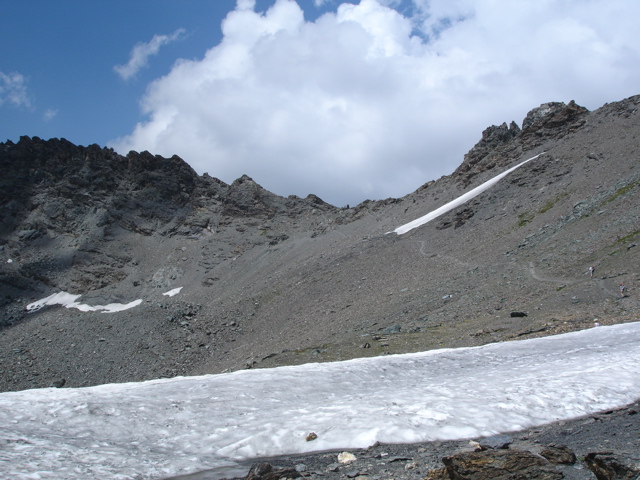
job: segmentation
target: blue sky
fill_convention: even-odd
[[[222,37],[221,22],[228,12],[235,8],[237,0],[116,0],[102,1],[68,0],[57,2],[46,0],[1,0],[0,5],[0,41],[3,46],[0,56],[0,71],[7,75],[17,71],[24,77],[25,99],[19,106],[5,101],[0,116],[1,142],[8,138],[16,142],[20,135],[39,136],[43,138],[62,137],[79,144],[97,143],[103,146],[113,139],[127,133],[140,117],[139,101],[149,82],[169,71],[177,58],[201,58],[208,49],[219,43]],[[156,35],[169,35],[180,29],[185,31],[178,40],[163,46],[131,80],[125,82],[114,70],[114,66],[126,63],[135,44],[148,42]],[[307,14],[313,19],[325,9],[316,7],[311,0],[299,3],[307,6]],[[257,2],[256,9],[266,9],[272,2],[264,0]]]
[[[408,194],[425,182],[453,171],[487,126],[515,120],[519,124],[529,110],[547,101],[574,101],[590,109],[640,93],[640,48],[636,32],[640,17],[640,3],[623,0],[548,0],[542,3],[519,0],[499,5],[488,0],[298,0],[176,0],[96,1],[0,0],[0,139],[18,140],[19,136],[63,137],[77,144],[111,146],[124,155],[131,149],[169,156],[177,153],[200,173],[206,172],[229,183],[245,173],[269,190],[281,195],[314,193],[337,206]]]

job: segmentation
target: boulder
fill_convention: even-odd
[[[508,449],[513,440],[509,435],[504,434],[502,435],[496,435],[484,438],[479,441],[479,446],[481,450],[489,450],[504,449]]]
[[[551,445],[546,448],[540,452],[540,455],[547,459],[549,461],[554,464],[564,464],[571,465],[576,462],[576,456],[574,452],[566,446],[559,446]]]
[[[620,452],[606,451],[608,452],[598,452],[588,453],[585,458],[585,463],[594,474],[598,480],[636,480],[640,478],[640,458],[630,456]]]
[[[277,468],[268,463],[257,463],[252,466],[244,480],[278,480],[288,478],[298,478],[302,475],[294,468]]]
[[[356,461],[356,456],[349,452],[343,452],[339,454],[338,455],[338,462],[342,464],[349,464]]]
[[[477,452],[466,452],[443,458],[448,478],[454,480],[559,480],[563,478],[563,474],[541,456],[522,450],[488,450]]]

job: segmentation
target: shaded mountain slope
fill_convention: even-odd
[[[0,165],[6,174],[1,181],[0,279],[2,318],[2,390],[43,387],[63,378],[69,387],[238,369],[479,344],[591,327],[596,320],[603,324],[638,320],[640,199],[640,96],[635,96],[590,112],[572,102],[544,104],[527,115],[521,129],[515,124],[490,127],[453,174],[427,184],[403,198],[364,202],[353,208],[337,209],[314,196],[282,198],[265,190],[245,175],[230,185],[205,175],[200,178],[183,160],[133,152],[124,157],[96,146],[78,147],[66,141],[23,137],[18,143],[0,144]],[[468,203],[405,235],[387,234],[395,228],[432,211],[525,158],[546,151]],[[117,313],[82,312],[53,305],[27,314],[26,305],[59,290],[82,295],[82,303],[101,304],[144,299],[140,306]],[[626,284],[629,296],[620,299],[618,283]],[[179,286],[183,290],[173,298],[161,295]],[[597,268],[593,279],[586,273],[589,266]],[[525,312],[527,317],[512,317],[511,312]]]

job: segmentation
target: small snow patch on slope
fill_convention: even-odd
[[[178,287],[162,294],[165,296],[167,296],[171,297],[176,295],[180,293],[183,287]]]
[[[36,311],[47,305],[61,305],[67,308],[75,308],[83,312],[94,311],[101,311],[104,313],[111,313],[126,310],[134,307],[142,303],[142,299],[135,300],[127,304],[115,303],[104,305],[100,305],[92,306],[84,304],[80,304],[77,300],[82,295],[75,295],[65,292],[59,292],[37,301],[26,306],[27,311]]]

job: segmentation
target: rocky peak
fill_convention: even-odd
[[[504,143],[508,143],[520,133],[520,129],[516,123],[513,120],[507,128],[506,122],[499,126],[491,126],[484,130],[482,134],[482,140],[478,143],[488,146],[496,146]]]
[[[245,174],[242,175],[242,176],[234,181],[231,186],[233,187],[237,187],[241,185],[243,185],[246,187],[257,187],[261,188],[252,178]]]
[[[224,205],[224,209],[223,214],[231,216],[238,216],[242,217],[251,216],[269,216],[274,214],[278,211],[284,209],[284,199],[268,191],[258,184],[252,178],[245,174],[233,182],[230,186],[223,201]]]
[[[559,102],[549,102],[531,110],[526,116],[522,123],[522,130],[513,120],[508,127],[506,122],[499,126],[492,125],[482,132],[482,137],[479,141],[464,157],[464,161],[453,174],[454,178],[465,186],[469,185],[475,176],[498,165],[502,167],[507,165],[516,158],[524,151],[534,149],[550,138],[560,138],[570,132],[579,128],[585,124],[585,115],[589,113],[588,109],[578,105],[573,100],[566,104]]]
[[[574,121],[583,115],[589,112],[589,110],[576,104],[572,99],[567,106],[562,102],[549,102],[531,110],[527,115],[523,121],[523,125],[522,130],[525,132],[529,130],[537,130],[544,127],[549,128],[561,127],[566,124]]]
[[[322,206],[329,206],[329,205],[316,195],[312,194],[309,194],[306,198],[307,201],[315,205]]]

